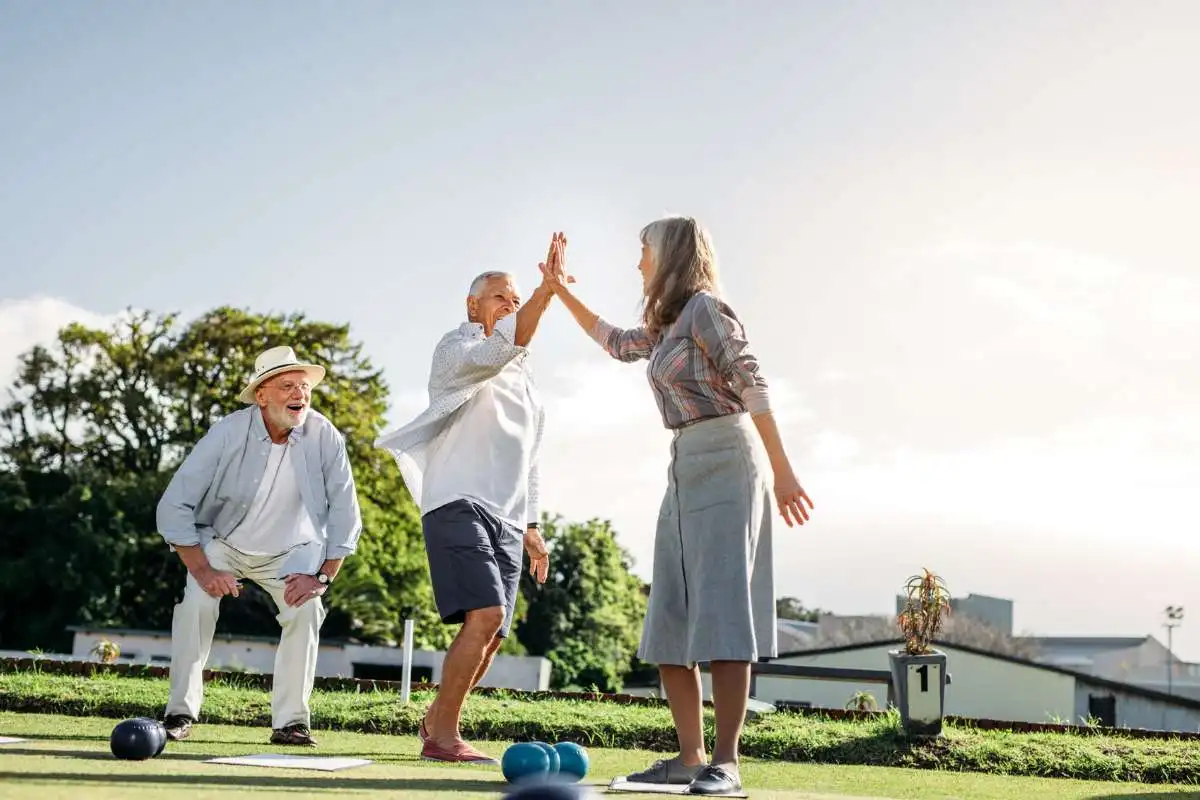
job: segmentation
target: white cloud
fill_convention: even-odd
[[[853,302],[854,329],[832,329],[827,338],[840,343],[835,362],[840,379],[804,383],[823,425],[855,436],[874,455],[905,443],[939,453],[970,450],[1015,437],[1046,437],[1093,417],[1174,417],[1200,404],[1200,324],[1200,280],[1040,243],[997,243],[959,239],[943,244],[899,253],[875,270],[875,281],[864,281]]]
[[[841,383],[851,379],[851,374],[844,370],[830,369],[817,374],[814,379],[815,383],[822,384]]]
[[[832,466],[836,467],[856,460],[863,452],[862,444],[856,437],[837,430],[822,430],[812,436],[807,462],[811,469],[819,469]]]
[[[958,239],[915,251],[904,274],[909,278],[962,280],[977,296],[987,298],[1017,313],[1034,337],[1054,347],[1055,340],[1045,341],[1048,333],[1081,337],[1138,338],[1158,332],[1181,333],[1183,325],[1195,333],[1197,326],[1194,310],[1200,299],[1200,282],[1188,277],[1131,266],[1070,249],[1039,242],[995,243]],[[1089,345],[1101,344],[1099,339],[1091,338]]]
[[[0,299],[0,385],[7,389],[16,376],[20,356],[35,345],[51,343],[62,327],[72,322],[77,322],[96,327],[106,327],[112,323],[112,317],[81,308],[61,299],[48,297],[34,297],[22,299]]]
[[[552,426],[558,440],[589,440],[596,437],[635,430],[643,435],[650,426],[657,425],[658,413],[645,375],[644,364],[627,364],[608,359],[589,362],[539,368],[537,381],[546,409],[548,426]]]

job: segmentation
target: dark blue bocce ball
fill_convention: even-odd
[[[161,721],[150,719],[149,722],[153,723],[154,731],[159,743],[154,755],[157,756],[163,752],[168,739],[165,726]]]
[[[588,774],[589,760],[587,752],[582,746],[572,742],[559,742],[554,747],[558,755],[559,766],[558,773],[560,780],[573,781],[580,781]]]
[[[142,717],[122,721],[115,726],[110,737],[110,748],[116,758],[124,760],[145,760],[159,755],[165,747],[166,735],[163,725],[156,720]]]

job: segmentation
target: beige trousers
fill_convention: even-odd
[[[273,557],[244,554],[214,538],[203,549],[212,567],[257,584],[270,594],[278,610],[276,618],[282,629],[274,664],[272,702],[272,728],[279,729],[292,724],[310,725],[309,701],[314,681],[318,651],[320,629],[327,614],[320,597],[314,597],[298,607],[289,606],[284,602],[285,578],[288,573],[306,571],[312,575],[320,565],[313,557],[298,558],[296,550]],[[172,656],[170,674],[170,696],[165,714],[185,714],[197,721],[203,697],[203,671],[208,659],[219,613],[220,599],[209,596],[189,573],[182,601],[175,606],[172,629]]]

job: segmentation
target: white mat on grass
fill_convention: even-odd
[[[368,765],[374,762],[366,759],[339,757],[298,756],[279,754],[259,754],[247,756],[210,758],[205,763],[213,763],[251,766],[332,771]]]
[[[0,745],[5,744],[9,744],[23,742],[28,740],[18,737],[0,736]]]
[[[687,789],[687,784],[662,784],[629,782],[623,777],[615,777],[608,786],[608,791],[615,792],[684,795]],[[742,792],[721,796],[724,797],[748,798],[748,794]]]

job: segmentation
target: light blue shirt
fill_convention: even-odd
[[[218,420],[195,446],[173,476],[157,507],[157,525],[160,533],[171,546],[205,545],[214,538],[225,539],[247,515],[265,468],[272,444],[260,409],[253,405]],[[326,417],[310,409],[304,424],[288,434],[302,502],[324,542],[325,559],[341,559],[355,552],[361,529],[361,514],[343,436]]]

